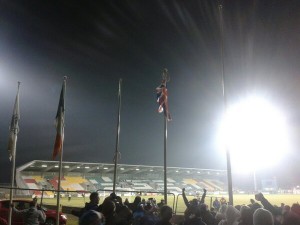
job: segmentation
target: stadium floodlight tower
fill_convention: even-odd
[[[283,113],[277,108],[264,98],[257,96],[251,96],[229,107],[227,111],[223,122],[221,134],[222,138],[222,143],[226,143],[231,153],[233,170],[236,170],[246,172],[253,172],[254,178],[254,188],[257,192],[256,178],[255,171],[274,166],[283,157],[290,148],[288,138],[289,135],[285,118]]]

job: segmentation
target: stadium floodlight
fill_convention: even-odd
[[[82,167],[78,166],[76,167],[79,169]]]
[[[56,165],[53,167],[57,168],[60,166]]]
[[[86,169],[87,169],[91,168],[88,166],[83,167]]]
[[[47,165],[43,165],[40,167],[45,168],[47,167]]]
[[[105,167],[102,169],[106,170],[109,168]]]
[[[120,168],[120,170],[124,170],[124,168]]]
[[[272,166],[275,163],[280,159],[289,148],[288,136],[288,132],[285,118],[282,112],[265,99],[257,96],[252,96],[228,108],[221,130],[221,143],[224,147],[226,144],[231,153],[232,167],[240,171],[248,172]]]
[[[137,168],[134,170],[138,171],[141,169]]]

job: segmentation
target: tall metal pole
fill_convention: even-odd
[[[115,193],[116,182],[117,172],[117,168],[119,156],[119,146],[120,128],[120,122],[121,104],[121,91],[122,79],[119,79],[119,83],[118,98],[118,114],[117,129],[116,146],[114,160],[114,170],[113,187],[113,192]]]
[[[168,124],[167,118],[168,117],[164,116],[164,194],[165,204],[167,204],[167,122]]]
[[[253,173],[254,187],[255,194],[257,191],[257,180],[256,175],[256,171],[254,168]]]
[[[64,138],[64,130],[65,112],[64,110],[63,119],[63,137],[61,150],[60,154],[59,171],[58,181],[57,194],[57,206],[56,211],[57,209],[56,220],[56,225],[60,225],[59,224],[60,215],[59,217],[60,207],[60,196],[61,184],[62,166],[63,156]],[[63,92],[63,96],[64,100],[63,105],[64,103],[63,109],[65,109],[65,99],[66,85],[66,81],[67,77],[65,75],[63,86],[64,84]]]
[[[222,80],[223,98],[224,110],[224,114],[226,117],[227,105],[227,95],[225,87],[225,74],[224,69],[225,71],[224,62],[224,38],[223,19],[222,4],[219,4],[220,21],[220,25],[221,45],[221,52],[222,76]],[[228,142],[225,142],[226,153],[227,163],[227,172],[228,186],[229,204],[232,205],[233,205],[233,200],[232,181],[231,161],[229,146],[228,148]]]
[[[63,145],[62,145],[60,158],[59,167],[58,185],[57,196],[57,209],[56,207],[57,212],[56,225],[59,225],[59,220],[60,204],[60,198],[61,182],[62,167],[63,153]]]
[[[13,192],[15,176],[15,162],[16,156],[15,158],[16,153],[16,149],[15,148],[14,153],[12,157],[12,161],[11,174],[11,181],[10,198],[10,205],[12,205],[13,201]],[[11,225],[12,219],[11,221],[12,217],[12,207],[10,207],[9,210],[9,218],[8,225]],[[16,145],[17,140],[15,138],[14,143],[15,141],[15,147]]]
[[[9,150],[11,150],[12,161],[11,174],[11,180],[10,199],[10,205],[12,205],[13,201],[13,191],[15,180],[15,168],[16,150],[17,140],[17,136],[19,129],[18,124],[19,116],[19,94],[20,82],[18,82],[18,88],[17,95],[15,103],[12,121],[10,129],[12,131],[13,128],[13,142],[11,146],[9,142]],[[12,207],[9,207],[9,214],[8,221],[8,225],[11,225],[12,223]]]

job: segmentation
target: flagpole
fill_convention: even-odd
[[[13,128],[11,126],[10,129],[13,129],[14,139],[13,140],[12,159],[11,176],[11,181],[10,198],[10,206],[12,205],[13,201],[13,192],[15,177],[15,167],[16,151],[17,139],[18,127],[14,126]],[[15,101],[14,111],[16,110],[16,107],[20,108],[19,107],[19,94],[20,82],[18,82],[18,86],[16,102]],[[11,225],[12,219],[12,207],[9,207],[9,212],[8,225]],[[14,113],[12,120],[16,120],[15,115],[16,117],[15,112]],[[17,104],[18,104],[17,106],[16,105]],[[19,115],[18,116],[19,118]]]
[[[57,195],[57,205],[56,212],[57,210],[56,219],[56,225],[59,225],[59,221],[60,217],[59,218],[60,206],[60,196],[61,184],[62,166],[63,155],[64,137],[64,122],[63,125],[63,136],[61,149],[60,153],[59,170],[58,180]],[[63,87],[63,98],[64,98],[66,90],[66,82],[67,78],[68,77],[64,76]],[[63,109],[65,109],[65,101],[64,99],[63,105]],[[63,122],[65,117],[65,113],[64,111],[63,118]]]
[[[223,94],[224,114],[226,117],[227,105],[227,95],[225,87],[225,74],[224,69],[225,71],[224,62],[224,38],[223,19],[222,5],[220,2],[219,6],[220,20],[220,25],[221,45],[221,53],[222,73],[222,84]],[[231,161],[230,151],[227,142],[225,142],[226,155],[227,163],[227,172],[228,186],[229,204],[232,205],[233,205],[233,200],[232,181]]]
[[[121,93],[122,79],[119,79],[118,99],[118,114],[117,129],[116,146],[114,158],[114,170],[113,187],[113,193],[115,193],[116,182],[117,172],[117,166],[120,152],[119,151],[119,146],[120,128],[120,124],[121,102]]]
[[[164,116],[164,196],[166,206],[167,204],[167,124],[168,120],[167,122],[167,118],[168,117]]]

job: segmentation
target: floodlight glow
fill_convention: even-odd
[[[236,169],[247,171],[252,171],[255,169],[268,167],[278,162],[278,161],[289,148],[288,133],[286,122],[282,112],[281,112],[269,102],[262,98],[256,97],[251,97],[229,108],[228,108],[222,129],[222,144],[227,146],[231,154],[232,164]]]

